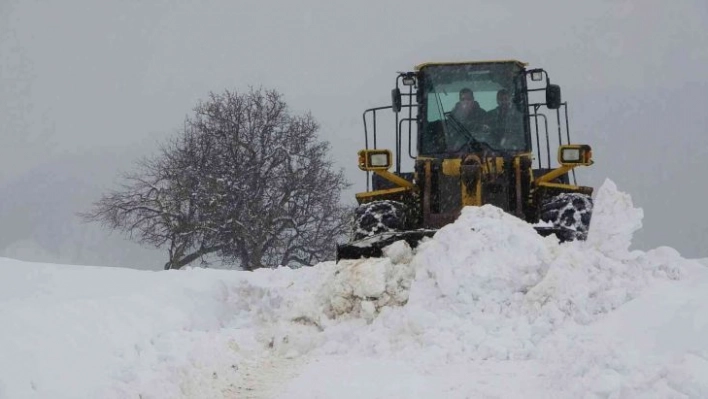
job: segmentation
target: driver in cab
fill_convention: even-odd
[[[459,100],[449,115],[451,122],[449,125],[452,131],[447,144],[449,150],[458,150],[471,139],[469,137],[474,137],[476,133],[489,131],[489,127],[485,123],[487,120],[487,112],[480,107],[479,103],[474,100],[474,95],[471,89],[467,88],[463,88],[459,93]]]

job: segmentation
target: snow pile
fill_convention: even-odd
[[[330,318],[335,318],[345,315],[364,318],[368,321],[372,321],[382,308],[389,306],[400,306],[405,304],[408,300],[410,286],[414,276],[414,271],[409,263],[412,258],[412,252],[406,241],[399,241],[386,248],[386,257],[381,259],[365,260],[342,261],[339,265],[332,265],[335,269],[332,281],[325,285],[324,292],[321,296],[326,303],[325,313]]]
[[[444,228],[430,241],[421,245],[411,264],[416,276],[410,285],[409,299],[404,307],[375,308],[382,313],[368,325],[348,323],[330,325],[322,334],[327,336],[319,354],[397,359],[423,368],[425,372],[451,364],[467,364],[471,361],[542,361],[538,366],[557,378],[546,383],[545,392],[565,392],[571,397],[589,392],[601,395],[650,394],[657,380],[670,387],[679,384],[676,378],[665,380],[667,372],[649,365],[667,362],[667,358],[652,359],[651,348],[624,356],[610,356],[617,347],[633,341],[622,325],[615,327],[617,337],[587,335],[604,318],[646,293],[687,276],[705,274],[705,269],[697,263],[685,260],[673,249],[664,247],[646,253],[628,251],[633,233],[641,227],[642,210],[633,207],[630,196],[618,191],[610,180],[598,192],[596,203],[597,217],[593,216],[592,234],[588,241],[561,244],[551,237],[542,238],[527,224],[493,207],[467,208],[455,223]],[[693,391],[665,388],[661,397],[688,393],[688,397],[701,397],[708,389],[708,384],[693,375]],[[382,259],[360,263],[379,266],[378,285],[382,288],[386,283],[384,270],[389,261]],[[345,279],[352,285],[367,286],[366,280],[352,273]],[[707,333],[708,326],[702,325],[698,329]],[[495,394],[510,394],[503,389]],[[708,351],[708,344],[698,345]]]
[[[629,194],[619,192],[611,180],[607,179],[599,189],[594,202],[595,206],[593,212],[590,229],[587,240],[590,245],[606,255],[614,257],[622,257],[630,254],[628,252],[633,234],[642,227],[643,209],[634,208]]]
[[[568,323],[587,324],[638,296],[643,289],[657,280],[679,278],[682,259],[677,254],[664,250],[647,254],[626,252],[632,234],[641,224],[642,211],[634,209],[628,196],[619,192],[609,181],[598,193],[599,212],[592,227],[609,235],[604,239],[595,235],[592,241],[559,244],[554,237],[540,237],[530,225],[492,206],[466,208],[456,222],[441,229],[433,239],[420,245],[418,252],[407,269],[405,263],[395,265],[407,273],[415,272],[415,280],[407,282],[411,275],[390,273],[393,262],[389,259],[360,261],[352,265],[352,272],[342,273],[335,284],[350,287],[348,293],[361,301],[364,316],[369,322],[382,305],[399,305],[407,298],[406,307],[389,308],[356,338],[358,345],[352,345],[349,334],[340,337],[338,328],[328,338],[328,350],[341,338],[342,353],[394,353],[415,358],[421,349],[436,348],[427,354],[440,360],[523,359],[539,357],[537,347],[543,339]],[[389,302],[377,300],[368,305],[364,298],[381,298],[384,287],[399,287],[395,294],[401,300]],[[346,304],[338,314],[352,312],[352,301],[341,301]],[[615,213],[623,215],[622,228],[614,227]]]
[[[628,250],[634,232],[641,227],[642,210],[633,208],[631,198],[607,181],[597,193],[590,235],[585,242],[559,244],[554,237],[540,237],[531,226],[491,206],[465,209],[459,219],[419,246],[415,254],[403,241],[388,247],[382,259],[328,262],[304,269],[261,270],[251,273],[195,269],[164,272],[38,264],[0,258],[0,397],[104,398],[221,397],[488,397],[708,397],[708,271],[703,263],[685,260],[672,248],[662,247],[646,252]]]
[[[507,302],[517,294],[522,294],[542,280],[551,256],[551,250],[556,238],[541,238],[530,225],[496,207],[488,205],[478,208],[466,207],[456,222],[441,229],[432,241],[422,244],[414,263],[417,275],[411,303],[430,304],[441,301],[443,306],[455,306],[464,311],[477,307],[485,308]]]
[[[491,206],[467,208],[456,222],[440,230],[433,239],[421,245],[417,254],[411,263],[416,273],[410,291],[410,298],[405,307],[388,309],[368,327],[368,332],[359,339],[359,346],[341,345],[351,352],[393,354],[415,359],[425,347],[428,364],[436,357],[438,362],[450,359],[508,358],[512,349],[517,357],[526,357],[530,343],[509,338],[518,334],[520,327],[530,333],[526,320],[520,320],[525,326],[519,325],[520,307],[526,292],[540,282],[545,274],[556,242],[554,238],[541,238],[530,225]]]

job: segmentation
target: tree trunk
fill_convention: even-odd
[[[165,265],[165,270],[174,269],[179,269],[187,265],[202,256],[211,253],[215,252],[221,249],[221,246],[215,246],[217,247],[203,248],[179,259],[173,260],[168,261]]]

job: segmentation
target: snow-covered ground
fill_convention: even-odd
[[[598,190],[589,240],[559,245],[553,237],[541,238],[529,225],[490,206],[465,209],[458,220],[421,245],[415,254],[401,242],[389,247],[386,258],[322,263],[311,268],[262,270],[253,273],[199,269],[153,272],[128,269],[29,263],[0,257],[0,398],[472,398],[707,398],[708,388],[708,262],[684,259],[672,248],[662,247],[646,252],[629,250],[632,234],[641,227],[642,211],[634,208],[630,198],[608,181]]]

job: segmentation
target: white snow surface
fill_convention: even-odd
[[[129,269],[30,263],[0,257],[0,398],[582,398],[707,398],[708,386],[708,260],[686,260],[672,248],[662,247],[646,252],[629,250],[633,233],[641,228],[642,210],[634,208],[630,197],[607,180],[598,192],[588,241],[559,244],[555,238],[537,236],[532,226],[491,206],[465,208],[458,220],[412,251],[403,241],[388,247],[383,258],[324,263],[296,270],[282,268],[244,272],[202,269],[154,272]]]

